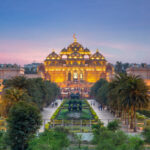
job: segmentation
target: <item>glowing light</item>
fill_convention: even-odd
[[[98,53],[91,55],[91,52],[81,47],[83,46],[76,42],[78,41],[77,40],[75,34],[73,35],[74,41],[74,43],[69,45],[67,49],[64,51],[62,50],[58,55],[55,53],[49,55],[46,59],[44,63],[45,68],[45,72],[48,72],[51,77],[51,81],[54,82],[58,83],[59,85],[64,84],[65,86],[65,82],[68,81],[68,77],[67,75],[69,70],[71,73],[71,80],[72,82],[73,78],[79,80],[84,78],[84,81],[87,82],[93,83],[100,79],[100,76],[103,71],[107,76],[107,80],[109,79],[108,75],[106,71],[106,65],[104,57],[99,53]],[[60,65],[60,60],[62,60],[62,62]],[[98,52],[98,49],[95,51]],[[75,65],[78,64],[77,66]],[[78,50],[78,54],[77,52]]]

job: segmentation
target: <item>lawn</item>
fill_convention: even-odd
[[[79,100],[73,99],[71,100],[65,100],[62,106],[61,106],[59,111],[55,118],[55,119],[60,120],[73,120],[71,119],[76,120],[90,120],[94,119],[94,117],[91,111],[89,106],[86,101],[87,100]],[[82,103],[82,111],[70,111],[70,113],[68,109],[69,105],[70,102],[72,102],[71,105],[72,107],[74,102],[77,104],[78,108],[80,104],[78,103]]]
[[[72,119],[77,120],[75,119],[80,120],[89,120],[94,119],[93,115],[91,114],[90,109],[83,108],[82,111],[72,112],[68,112],[70,111],[66,108],[63,108],[63,110],[62,108],[56,117],[56,119],[61,120],[71,120]]]

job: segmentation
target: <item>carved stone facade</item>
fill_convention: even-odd
[[[39,67],[39,72],[41,72],[44,78],[53,82],[55,82],[61,87],[71,87],[80,86],[91,87],[95,82],[101,78],[105,78],[105,79],[109,80],[110,75],[114,73],[114,69],[112,65],[108,63],[104,57],[98,50],[93,54],[91,52],[88,48],[84,48],[82,45],[77,42],[76,38],[74,38],[74,42],[71,44],[66,48],[62,49],[60,53],[58,54],[54,51],[47,56],[44,62],[44,65]],[[77,86],[76,82],[77,83],[79,84]]]

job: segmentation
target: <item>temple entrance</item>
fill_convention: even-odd
[[[76,81],[78,80],[78,74],[79,73],[75,72],[73,74],[73,80]]]
[[[68,76],[68,81],[71,81],[71,73],[69,71]]]

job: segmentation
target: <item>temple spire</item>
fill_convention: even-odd
[[[77,42],[77,38],[76,38],[75,34],[73,34],[74,42]]]

